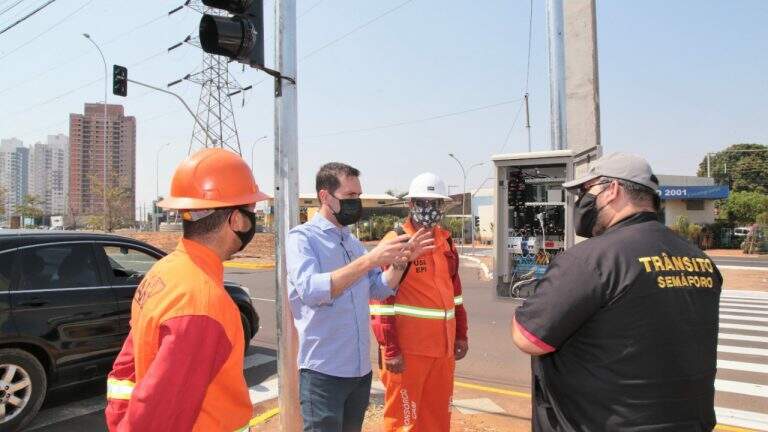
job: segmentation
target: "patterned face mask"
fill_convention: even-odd
[[[410,210],[411,218],[418,224],[428,228],[432,228],[440,223],[444,216],[444,208],[441,200],[415,200]]]

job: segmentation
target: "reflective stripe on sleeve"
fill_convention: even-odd
[[[379,316],[391,316],[395,315],[395,305],[373,304],[370,307],[370,315]]]
[[[455,309],[446,310],[440,309],[424,308],[400,304],[386,305],[375,304],[370,306],[370,315],[375,316],[387,316],[402,315],[420,318],[431,319],[451,319],[455,318]]]
[[[463,296],[459,295],[461,296],[458,296],[454,297],[454,303],[456,306],[464,304],[463,303]]]
[[[107,399],[130,400],[135,384],[133,381],[127,380],[119,380],[110,378],[107,382]]]

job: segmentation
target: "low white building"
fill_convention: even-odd
[[[729,197],[729,187],[724,185],[716,185],[713,178],[705,177],[669,175],[658,175],[660,186],[659,192],[662,208],[662,221],[668,226],[673,225],[680,216],[685,216],[689,222],[701,225],[715,223],[715,201]]]

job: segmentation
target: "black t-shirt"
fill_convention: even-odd
[[[540,346],[551,346],[555,351],[533,359],[533,431],[710,431],[715,425],[714,402],[719,298],[723,279],[710,259],[699,249],[661,224],[653,213],[639,213],[616,224],[602,235],[585,241],[558,255],[536,287],[535,291],[516,312],[516,319],[527,337]]]

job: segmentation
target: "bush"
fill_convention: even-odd
[[[701,225],[690,223],[685,216],[679,216],[671,229],[683,237],[702,248],[703,230]]]

